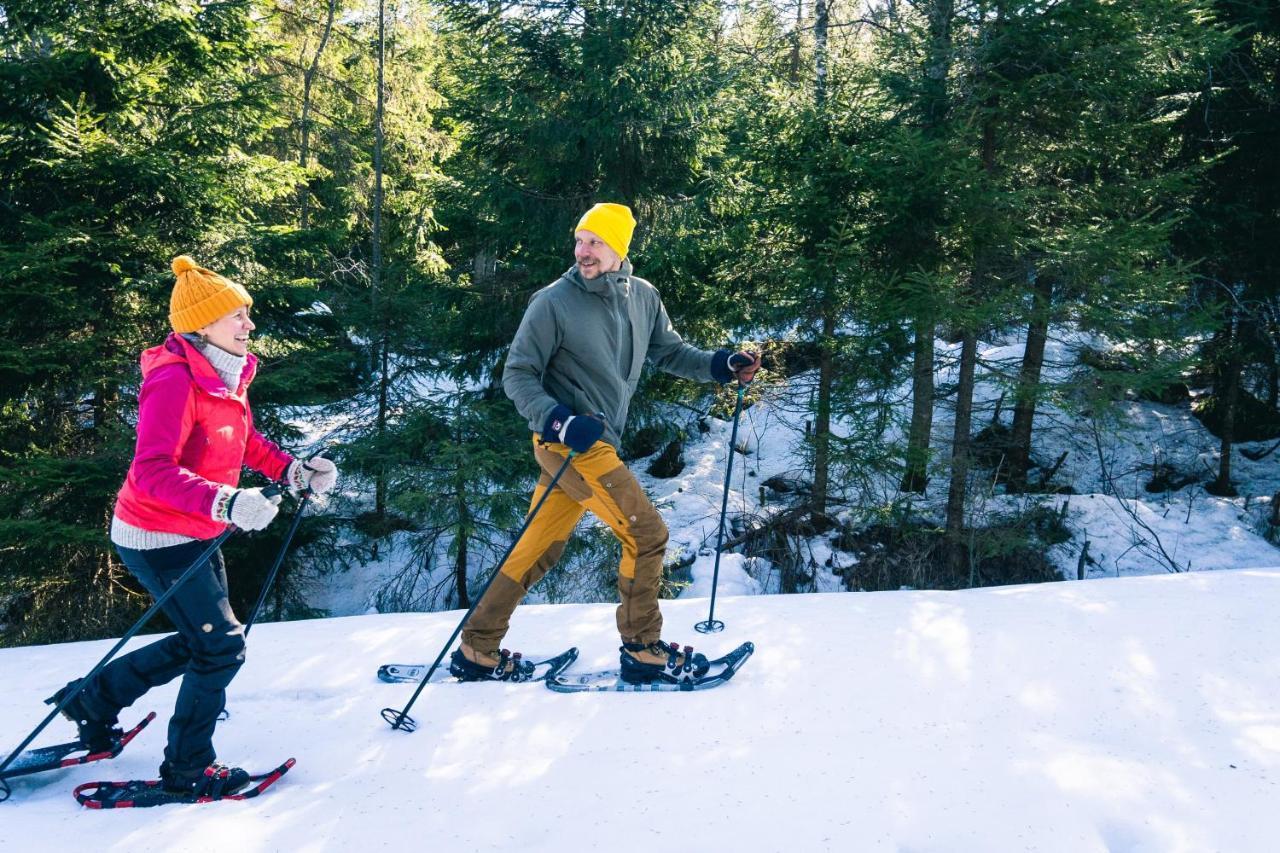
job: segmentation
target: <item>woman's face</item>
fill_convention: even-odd
[[[249,316],[249,307],[242,306],[197,331],[212,344],[229,353],[239,356],[247,355],[250,332],[256,327]]]

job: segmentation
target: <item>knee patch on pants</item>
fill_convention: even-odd
[[[190,667],[194,670],[205,674],[227,670],[233,674],[245,661],[247,649],[242,627],[238,625],[231,629],[224,625],[211,627],[209,631],[202,630],[199,641],[191,643],[192,651]]]
[[[600,478],[600,485],[619,514],[615,530],[620,530],[621,536],[629,537],[635,549],[636,576],[659,575],[669,536],[667,525],[631,473],[623,466]]]

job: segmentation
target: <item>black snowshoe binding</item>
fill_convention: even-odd
[[[455,677],[464,682],[484,681],[504,681],[519,682],[532,680],[535,669],[535,663],[524,660],[521,652],[512,653],[505,649],[500,650],[498,663],[492,667],[469,660],[459,648],[452,653],[449,672]]]
[[[166,761],[159,769],[163,788],[166,792],[190,796],[193,800],[202,799],[219,799],[236,794],[248,786],[251,780],[250,774],[241,768],[228,766],[219,762],[215,762],[202,770],[180,771],[171,768]]]
[[[110,719],[95,719],[89,713],[83,701],[83,692],[76,694],[61,710],[62,715],[77,725],[79,741],[92,753],[113,752],[119,745],[124,733],[117,725],[119,719],[113,715]],[[80,685],[80,680],[74,680],[59,690],[52,696],[45,700],[45,704],[57,706],[65,696],[74,691]]]
[[[619,676],[621,680],[631,684],[649,684],[655,682],[678,683],[695,681],[708,673],[710,662],[701,652],[695,654],[691,646],[680,647],[677,643],[668,644],[658,640],[647,645],[636,643],[624,643],[620,650],[621,667]],[[665,655],[666,663],[649,663],[637,659],[633,654],[647,650],[656,655]]]

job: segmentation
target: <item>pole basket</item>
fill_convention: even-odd
[[[416,730],[417,724],[412,717],[401,711],[389,707],[382,710],[381,715],[386,722],[391,725],[392,729],[398,729],[407,732],[412,732]]]

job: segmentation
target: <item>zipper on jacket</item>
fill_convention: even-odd
[[[622,354],[622,343],[624,331],[624,321],[623,314],[626,307],[623,297],[622,288],[626,280],[620,276],[614,284],[614,301],[613,310],[619,351],[618,356],[620,361]],[[634,354],[635,340],[629,340],[631,352],[624,371],[623,366],[619,363],[617,398],[619,403],[625,398],[629,382],[630,362],[634,360]],[[617,412],[610,413],[611,419],[617,417]],[[626,334],[630,336],[630,329],[626,328]],[[628,315],[626,326],[630,325]]]

